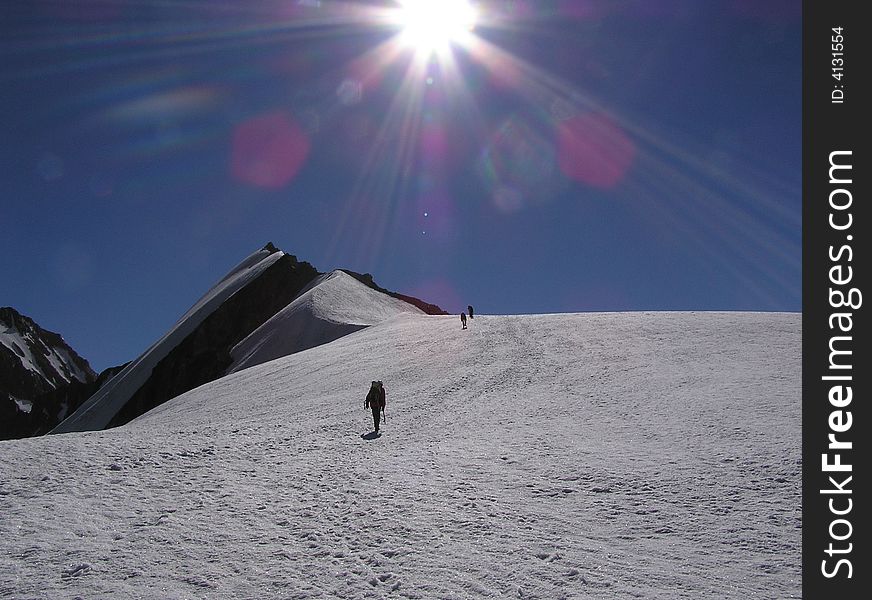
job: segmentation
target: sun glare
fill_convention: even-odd
[[[429,53],[446,47],[450,44],[461,42],[475,26],[476,12],[467,0],[401,0],[397,19],[402,31],[402,36],[404,43],[423,53]]]

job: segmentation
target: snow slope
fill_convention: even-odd
[[[614,313],[476,317],[465,332],[455,317],[403,315],[320,346],[240,371],[179,396],[120,429],[0,442],[0,596],[19,598],[446,598],[737,599],[800,598],[801,497],[800,474],[800,314],[715,313]],[[370,379],[386,382],[388,421],[376,439],[363,400]]]
[[[58,425],[51,433],[101,429],[106,426],[130,398],[146,381],[157,364],[219,306],[227,299],[259,275],[283,255],[282,251],[274,252],[261,250],[252,254],[235,267],[211,289],[162,337],[84,403],[69,417]]]
[[[419,309],[408,303],[374,290],[342,271],[336,270],[317,279],[289,305],[240,342],[231,352],[234,362],[227,372],[234,372],[329,342],[365,327],[377,324],[401,314],[424,314]]]

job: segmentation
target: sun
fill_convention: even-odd
[[[402,29],[402,42],[423,54],[429,54],[446,48],[453,43],[462,43],[475,27],[476,11],[467,0],[400,0],[400,5],[396,17],[397,23]]]

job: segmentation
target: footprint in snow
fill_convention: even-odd
[[[535,556],[541,560],[548,562],[553,562],[561,558],[560,554],[556,552],[538,552]]]
[[[83,576],[89,574],[91,571],[91,565],[87,563],[83,563],[78,565],[72,566],[66,569],[61,573],[61,577],[64,579]]]

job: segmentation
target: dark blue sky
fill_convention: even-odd
[[[396,6],[393,2],[253,1],[26,0],[5,3],[0,28],[0,180],[3,185],[0,300],[58,332],[98,370],[136,357],[234,265],[268,241],[325,271],[338,267],[373,273],[378,284],[459,311],[471,302],[479,313],[533,313],[599,310],[801,310],[801,3],[797,1],[577,0],[479,2],[475,35],[446,54],[421,61],[374,9]]]

